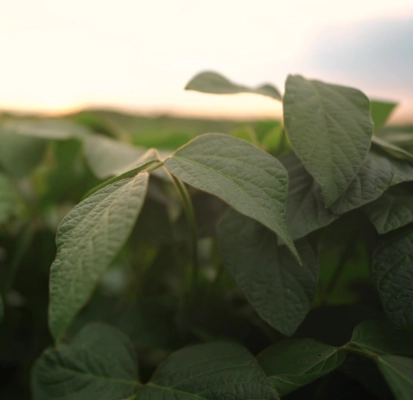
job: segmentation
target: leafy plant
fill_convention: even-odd
[[[239,127],[226,134],[209,133],[196,136],[180,147],[156,150],[131,145],[140,142],[120,127],[131,122],[109,114],[102,118],[82,114],[66,120],[2,117],[0,128],[0,236],[4,262],[1,291],[5,301],[3,322],[0,326],[1,349],[11,348],[2,357],[3,372],[25,359],[17,378],[26,382],[31,375],[31,394],[23,384],[21,392],[4,391],[6,399],[31,397],[35,400],[70,399],[203,399],[214,400],[328,398],[409,399],[413,396],[413,188],[413,138],[411,128],[393,130],[384,124],[396,104],[371,101],[359,90],[289,75],[283,97],[271,84],[252,89],[235,83],[213,72],[205,72],[190,80],[186,89],[219,94],[252,93],[283,101],[284,122],[260,122]],[[33,329],[34,345],[27,349],[17,346],[29,342],[26,329]],[[56,231],[57,256],[51,241]]]

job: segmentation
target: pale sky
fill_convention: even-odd
[[[0,109],[28,111],[48,111],[63,112],[71,109],[90,106],[106,106],[142,112],[194,115],[257,117],[272,116],[280,112],[280,104],[254,95],[216,96],[183,91],[184,86],[191,77],[203,70],[214,70],[239,83],[256,85],[267,82],[274,84],[282,91],[287,73],[299,73],[307,77],[357,87],[370,96],[401,101],[401,106],[395,117],[407,117],[413,108],[413,0],[287,0],[145,0],[0,0],[0,48],[2,53],[0,68]]]

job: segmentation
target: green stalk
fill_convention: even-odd
[[[156,160],[152,160],[140,166],[125,172],[122,174],[111,178],[107,180],[96,186],[90,190],[83,196],[82,200],[84,200],[99,190],[107,186],[130,176],[135,175],[141,172],[150,172],[164,165],[163,161]]]
[[[287,141],[285,129],[281,129],[281,136],[280,141],[278,147],[278,154],[282,154]]]
[[[345,267],[347,262],[350,258],[353,249],[357,242],[358,235],[354,235],[353,238],[348,241],[346,246],[340,258],[339,263],[335,270],[331,279],[330,280],[324,293],[322,303],[325,304],[333,291]]]
[[[354,353],[373,359],[377,359],[378,357],[378,355],[373,352],[360,348],[356,345],[351,342],[348,342],[348,343],[337,349],[342,349],[346,351]]]
[[[188,289],[195,293],[198,279],[198,263],[197,230],[196,221],[193,207],[190,196],[183,182],[179,179],[172,175],[171,175],[174,183],[181,197],[183,204],[185,214],[187,219],[190,235],[190,243],[192,259],[192,265],[190,271],[190,275],[188,285]]]

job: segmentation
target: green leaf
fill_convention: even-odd
[[[387,191],[375,201],[364,206],[363,210],[377,229],[378,233],[383,234],[399,228],[413,222],[413,192],[404,187],[397,186]]]
[[[360,207],[377,199],[390,187],[400,183],[413,180],[413,165],[407,161],[401,160],[386,156],[383,152],[371,150],[355,179],[351,183],[341,198],[337,200],[331,208],[335,214],[341,214]]]
[[[413,359],[390,355],[386,355],[378,359],[378,364],[381,371],[397,400],[411,400],[413,392]]]
[[[188,184],[219,197],[241,213],[260,222],[279,235],[298,259],[296,249],[287,229],[285,212],[288,186],[288,174],[280,162],[275,158],[247,142],[223,134],[206,134],[196,138],[175,152],[172,157],[165,160],[165,166],[171,173]]]
[[[80,139],[85,138],[90,134],[89,130],[82,126],[66,120],[52,118],[54,119],[19,119],[8,121],[2,124],[9,130],[16,134],[28,137],[34,137],[44,139],[66,140],[72,138],[78,138]]]
[[[134,225],[143,203],[146,194],[149,174],[144,172],[135,177],[123,180],[102,189],[73,208],[62,221],[59,227],[56,240],[58,249],[56,258],[51,268],[50,288],[49,325],[54,339],[59,339],[68,327],[76,314],[83,307],[90,297],[101,275],[109,265],[127,239]]]
[[[281,96],[278,90],[273,86],[269,84],[265,84],[255,88],[251,88],[234,83],[218,73],[207,71],[199,74],[192,78],[185,88],[185,90],[190,90],[208,93],[219,94],[227,94],[250,93],[257,94],[270,97],[276,100],[281,100]]]
[[[32,372],[32,385],[34,400],[62,400],[103,399],[124,400],[134,395],[139,387],[137,365],[134,349],[128,338],[118,330],[103,324],[94,323],[89,325],[80,332],[70,346],[64,345],[59,346],[55,349],[47,349],[37,361]]]
[[[377,145],[381,145],[385,150],[388,149],[389,144],[396,146],[397,152],[401,158],[406,157],[407,152],[407,159],[411,160],[413,156],[413,137],[412,132],[408,130],[408,127],[396,127],[392,126],[382,130],[379,133],[379,137],[375,136],[376,139],[383,139],[376,142]],[[403,151],[400,155],[400,148]],[[392,147],[394,153],[394,147]]]
[[[138,394],[139,400],[173,400],[248,400],[257,399],[274,400],[278,399],[276,392],[259,366],[256,360],[246,349],[239,345],[230,343],[219,342],[198,345],[182,349],[173,354],[163,363],[159,367],[148,384],[139,389]]]
[[[155,168],[155,169],[152,173],[157,176],[170,181],[170,179],[165,170],[161,169],[156,169],[160,167],[163,163],[159,161],[160,157],[158,152],[154,149],[149,149],[140,157],[130,164],[124,168],[119,168],[117,172],[120,174],[108,179],[96,186],[89,190],[83,197],[83,199],[88,197],[97,191],[109,185],[117,182],[121,180],[145,171],[149,171],[150,168]],[[112,170],[111,175],[113,175],[115,170]]]
[[[314,251],[306,241],[301,241],[296,243],[299,254],[304,264],[300,265],[286,248],[277,246],[277,238],[274,233],[252,219],[230,210],[223,218],[218,228],[218,236],[219,248],[224,264],[261,318],[286,336],[292,335],[301,323],[311,308],[318,280],[318,260]]]
[[[389,319],[395,324],[400,327],[413,323],[413,228],[405,230],[385,239],[375,250],[373,258],[372,274],[375,282],[385,311]]]
[[[372,144],[381,149],[395,158],[407,160],[412,162],[413,160],[413,154],[408,151],[405,150],[397,145],[376,136],[375,135],[372,139]]]
[[[0,165],[11,175],[17,178],[21,178],[27,175],[41,162],[46,148],[47,142],[44,140],[36,137],[24,136],[0,126]]]
[[[306,170],[303,165],[293,152],[279,159],[288,171],[289,179],[289,187],[287,205],[287,224],[292,237],[295,240],[301,238],[318,229],[328,225],[336,219],[337,217],[331,210],[325,207],[320,186],[311,176]]]
[[[370,115],[370,106],[368,98],[360,91],[352,88],[328,84],[314,80],[308,80],[300,76],[290,76],[287,79],[283,103],[284,107],[284,121],[286,130],[293,149],[308,171],[321,186],[326,206],[331,206],[344,192],[357,173],[367,155],[373,131],[373,125]]]
[[[409,331],[397,328],[387,321],[378,321],[370,320],[368,321],[364,321],[357,325],[353,332],[351,343],[369,352],[379,356],[384,355],[395,355],[413,357],[413,333]]]
[[[372,119],[374,123],[374,128],[375,132],[381,129],[386,123],[390,115],[394,109],[398,103],[373,100],[370,102]]]
[[[126,144],[103,136],[91,135],[85,141],[85,146],[84,150],[86,159],[92,171],[98,178],[103,179],[118,175],[128,170],[133,168],[132,164],[145,154],[146,150],[141,148],[134,147]]]
[[[281,397],[315,380],[339,367],[345,359],[345,352],[337,350],[336,348],[316,341],[312,339],[296,339],[290,340],[282,341],[266,349],[258,355],[257,360],[260,365]]]
[[[16,204],[19,196],[9,180],[4,174],[0,173],[0,224],[4,223],[13,213],[16,208]]]

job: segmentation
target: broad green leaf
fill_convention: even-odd
[[[253,307],[264,320],[283,334],[289,336],[293,334],[305,317],[311,308],[318,280],[318,260],[314,251],[306,241],[296,242],[298,252],[304,264],[300,265],[286,248],[277,246],[277,238],[275,234],[256,221],[231,210],[223,218],[218,228],[218,240],[220,253],[224,264],[231,274]]]
[[[21,178],[31,173],[34,168],[41,162],[46,148],[47,142],[40,138],[20,135],[12,131],[0,126],[0,165],[11,175],[17,178]]]
[[[289,187],[287,205],[287,224],[292,237],[295,240],[305,236],[310,233],[322,227],[326,226],[336,219],[337,217],[331,210],[325,207],[320,186],[311,176],[306,170],[303,165],[293,152],[279,159],[288,171],[289,179]]]
[[[377,229],[378,233],[383,234],[399,228],[413,222],[413,192],[404,187],[397,186],[387,191],[375,201],[364,206],[363,210]]]
[[[336,348],[316,341],[312,339],[296,339],[290,340],[282,341],[266,349],[258,355],[257,359],[259,364],[267,375],[281,397],[315,380],[339,367],[345,359],[345,352],[337,350]]]
[[[342,197],[335,202],[331,208],[335,214],[341,214],[360,207],[377,199],[390,187],[400,183],[413,180],[413,164],[406,161],[387,156],[382,152],[372,150],[355,178],[348,187]]]
[[[288,174],[280,162],[275,158],[247,142],[223,134],[206,134],[196,138],[175,152],[172,157],[165,160],[165,166],[171,173],[188,184],[219,197],[239,212],[260,222],[279,235],[298,259],[298,255],[293,242],[287,229],[285,212],[288,186]]]
[[[182,349],[173,354],[159,366],[148,384],[140,388],[137,396],[139,400],[250,400],[255,399],[266,400],[274,400],[278,399],[276,391],[270,384],[266,376],[258,365],[256,360],[246,349],[239,345],[230,343],[219,342],[198,345]]]
[[[185,88],[185,90],[190,90],[208,93],[219,94],[227,94],[250,93],[257,94],[270,97],[276,100],[281,100],[281,96],[278,90],[273,86],[269,84],[265,84],[255,88],[251,88],[234,83],[218,73],[207,71],[199,74],[192,78]]]
[[[388,355],[378,358],[378,364],[380,369],[384,377],[389,385],[397,400],[411,400],[413,393],[413,359],[397,356]]]
[[[407,160],[411,162],[413,161],[413,154],[410,152],[405,150],[397,145],[387,141],[381,138],[374,136],[372,139],[372,143],[376,146],[380,148],[387,153],[396,158],[401,159]]]
[[[51,268],[50,281],[49,325],[53,336],[57,340],[62,336],[79,310],[83,307],[90,297],[101,275],[109,265],[127,239],[134,225],[143,203],[146,194],[149,174],[144,172],[135,177],[119,181],[102,189],[80,203],[71,210],[62,221],[59,227],[57,235],[57,253],[56,258]]]
[[[326,206],[331,206],[344,192],[357,173],[367,155],[373,131],[373,125],[370,115],[370,104],[368,99],[361,91],[348,87],[333,85],[314,80],[308,80],[300,76],[290,76],[287,79],[283,103],[284,107],[284,124],[293,149],[308,171],[321,186]]]
[[[346,398],[351,399],[394,400],[392,393],[380,370],[379,369],[375,357],[367,357],[358,351],[353,352],[347,351],[345,362],[340,367],[338,375],[344,374],[356,381],[346,383],[345,388],[353,388],[357,391],[356,387],[363,387],[369,392],[360,393],[359,397],[354,393],[346,393]]]
[[[394,109],[397,105],[397,103],[374,100],[370,101],[372,119],[374,123],[374,128],[375,132],[379,131],[385,124]]]
[[[98,178],[103,179],[118,175],[134,167],[130,166],[146,153],[145,149],[134,147],[126,144],[103,136],[91,135],[85,141],[85,156],[87,161],[93,172]]]
[[[4,223],[13,213],[16,208],[16,203],[18,199],[18,195],[16,191],[9,180],[4,174],[0,173],[0,224]]]
[[[364,321],[355,327],[351,340],[351,343],[374,354],[379,356],[386,355],[395,355],[413,357],[413,333],[403,329],[399,329],[387,321],[378,321],[371,320],[367,321]]]
[[[124,400],[136,394],[139,384],[138,379],[137,363],[135,357],[135,350],[127,337],[119,331],[107,325],[95,323],[87,326],[78,334],[71,345],[61,345],[54,349],[47,349],[37,361],[32,373],[32,385],[34,400],[70,400],[103,399]]]
[[[373,258],[372,274],[382,302],[384,310],[391,321],[395,324],[400,327],[413,323],[413,229],[409,228],[397,233],[383,240],[375,250]]]

